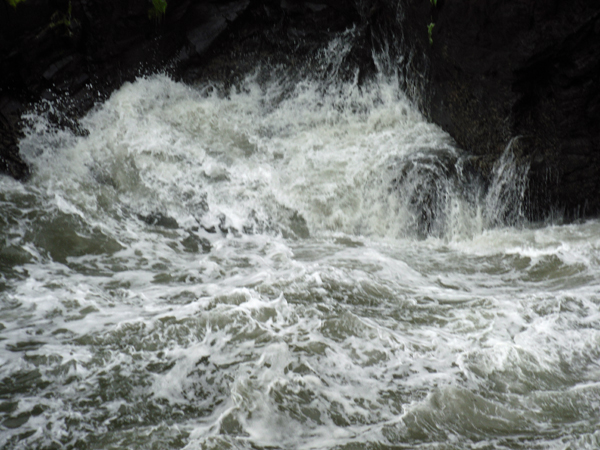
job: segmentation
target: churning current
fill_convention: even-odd
[[[600,222],[527,224],[521,210],[526,168],[516,167],[508,148],[487,186],[469,175],[461,152],[441,129],[425,121],[391,80],[379,79],[366,84],[270,81],[259,85],[252,77],[229,91],[209,84],[187,86],[158,75],[127,84],[79,122],[84,133],[57,130],[40,114],[32,114],[20,151],[33,167],[33,178],[24,184],[0,178],[0,448],[9,449],[598,449],[600,436]]]

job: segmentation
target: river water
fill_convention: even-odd
[[[523,219],[524,168],[515,166],[508,148],[487,188],[465,170],[464,156],[443,131],[424,120],[397,87],[397,81],[381,78],[367,84],[272,81],[260,84],[252,78],[226,92],[207,83],[192,87],[156,75],[125,85],[79,123],[84,135],[54,129],[42,114],[32,114],[20,150],[35,172],[26,184],[0,177],[0,447],[8,449],[503,449],[597,449],[600,442],[600,222],[530,224]]]

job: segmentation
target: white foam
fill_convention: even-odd
[[[73,442],[94,433],[109,434],[120,445],[137,432],[137,438],[164,442],[165,433],[177,436],[192,449],[213,445],[330,448],[352,443],[368,445],[443,445],[451,438],[457,447],[471,447],[475,436],[482,445],[509,446],[525,432],[543,437],[553,410],[536,390],[558,399],[556,393],[585,387],[595,381],[600,322],[598,222],[541,228],[495,224],[484,208],[497,208],[500,194],[470,202],[449,182],[440,183],[443,223],[428,236],[415,231],[421,216],[399,192],[418,193],[431,186],[415,173],[401,186],[402,170],[440,170],[429,150],[451,160],[461,155],[441,129],[425,122],[390,80],[360,87],[355,83],[326,86],[305,80],[292,88],[277,83],[261,86],[249,78],[241,89],[222,94],[204,87],[194,89],[159,75],[127,84],[81,122],[90,134],[84,137],[53,131],[42,117],[32,117],[32,129],[20,145],[36,172],[27,186],[1,179],[1,207],[11,212],[5,241],[30,257],[5,276],[7,287],[1,298],[4,349],[0,353],[1,379],[37,370],[50,385],[19,396],[19,414],[41,401],[48,409],[10,436],[41,426],[21,447],[49,445],[53,438]],[[53,261],[44,237],[56,216],[75,229],[68,244],[92,250]],[[468,419],[477,413],[496,441],[478,434]],[[497,185],[505,188],[512,161],[507,155]],[[94,232],[103,234],[96,248],[88,241]],[[566,433],[574,431],[566,417]]]

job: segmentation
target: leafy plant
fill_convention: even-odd
[[[8,4],[14,8],[16,8],[18,4],[25,1],[26,0],[7,0]]]
[[[148,17],[151,19],[160,20],[165,15],[167,6],[167,0],[152,0],[152,5],[148,12]]]
[[[57,11],[51,16],[50,28],[54,28],[60,26],[64,26],[67,32],[70,37],[73,35],[72,26],[73,25],[72,20],[72,4],[69,0],[68,8],[66,13]],[[73,22],[78,23],[75,19]]]
[[[433,29],[435,25],[436,24],[432,22],[427,26],[428,32],[429,42],[431,46],[433,44],[432,33]]]
[[[435,24],[433,21],[433,17],[432,18],[432,23],[431,21],[427,27],[430,46],[431,45],[433,44],[432,33]],[[433,8],[437,8],[437,4],[438,0],[430,0],[430,3],[435,7]]]

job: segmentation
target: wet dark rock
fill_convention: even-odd
[[[448,226],[448,212],[449,202],[456,198],[463,197],[469,193],[461,191],[474,187],[462,173],[462,160],[456,152],[445,149],[434,149],[424,148],[419,151],[404,157],[400,157],[391,163],[388,169],[394,174],[391,184],[391,188],[396,194],[402,207],[411,212],[408,217],[413,218],[408,228],[418,237],[422,238],[433,235],[442,236],[446,234]]]
[[[181,67],[179,72],[183,80],[190,82],[209,80],[220,84],[226,88],[239,83],[248,73],[258,73],[257,82],[272,78],[287,78],[292,83],[296,80],[326,72],[327,67],[322,67],[317,54],[335,36],[359,25],[362,19],[353,0],[308,2],[287,0],[267,0],[261,2],[255,1],[250,3],[236,21],[231,21],[227,31],[214,40],[213,44],[205,53],[189,58]],[[352,60],[354,67],[364,67],[363,73],[367,74],[367,70],[374,71],[371,56],[360,30],[357,29],[354,35],[356,41],[352,52],[346,57]],[[350,77],[353,73],[341,74]]]
[[[23,113],[44,99],[56,103],[50,119],[58,126],[70,128],[77,133],[77,120],[97,102],[105,99],[126,81],[131,81],[138,76],[159,71],[166,71],[176,78],[193,81],[204,75],[229,84],[236,81],[236,75],[247,74],[258,62],[271,62],[301,66],[333,32],[347,29],[360,19],[353,0],[320,0],[312,2],[269,0],[168,0],[165,16],[151,14],[151,2],[147,0],[26,0],[13,7],[4,0],[0,0],[0,171],[21,180],[29,176],[29,169],[20,157],[17,147],[24,125],[21,119]]]
[[[201,3],[193,7],[190,11],[191,17],[187,19],[195,25],[186,34],[187,39],[191,44],[198,55],[202,55],[210,46],[219,35],[227,28],[228,24],[234,21],[240,13],[247,8],[250,0],[242,0],[223,4]]]
[[[165,16],[153,17],[150,13],[152,3],[147,0],[122,1],[118,0],[27,0],[14,7],[0,0],[0,171],[21,180],[29,176],[29,170],[18,154],[18,142],[22,135],[22,114],[42,100],[70,99],[59,103],[54,119],[57,126],[75,128],[73,124],[97,102],[105,99],[126,81],[132,81],[138,76],[160,70],[172,70],[184,61],[196,57],[210,45],[248,5],[249,1],[211,1],[169,0]]]
[[[380,41],[392,38],[405,62],[404,73],[408,92],[428,117],[449,132],[461,147],[479,156],[484,167],[499,157],[514,138],[513,150],[524,163],[532,165],[529,172],[528,213],[531,218],[540,218],[552,208],[563,208],[567,217],[596,215],[600,213],[600,86],[597,80],[600,69],[600,3],[593,0],[526,2],[518,0],[438,0],[436,6],[431,2],[383,2],[372,29]],[[433,24],[430,43],[428,33],[429,24]]]
[[[460,147],[474,155],[470,166],[488,178],[491,169],[510,143],[521,163],[529,165],[528,217],[541,219],[550,209],[563,208],[567,217],[600,214],[600,82],[600,3],[596,0],[549,1],[525,2],[521,0],[418,0],[316,0],[309,2],[298,0],[169,0],[165,16],[151,17],[149,0],[25,0],[15,8],[0,0],[0,172],[22,179],[30,173],[18,153],[18,142],[22,134],[22,113],[42,99],[66,99],[53,121],[77,132],[76,119],[118,87],[140,75],[163,69],[182,81],[214,80],[227,88],[261,66],[257,79],[283,74],[292,84],[303,76],[366,80],[378,69],[399,74],[402,87],[429,119],[443,127]],[[329,65],[316,57],[327,42],[343,33],[350,47]]]
[[[19,125],[20,117],[23,110],[22,104],[14,99],[8,96],[0,98],[0,173],[8,174],[17,179],[26,179],[30,173],[28,166],[22,160],[19,155],[18,140],[21,136]],[[3,93],[0,87],[0,95]]]

